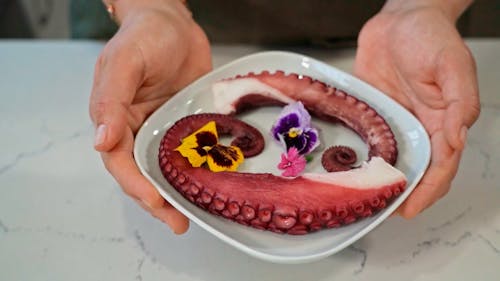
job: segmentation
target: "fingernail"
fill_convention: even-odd
[[[467,139],[467,134],[468,130],[466,126],[463,126],[460,131],[459,135],[459,139],[462,145],[462,147],[464,147],[466,143]]]
[[[106,132],[107,126],[103,124],[100,124],[97,128],[95,132],[94,146],[98,146],[104,143],[106,136]]]

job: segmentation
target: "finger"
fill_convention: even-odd
[[[443,51],[438,61],[436,70],[437,84],[442,90],[444,99],[447,104],[446,114],[444,126],[444,130],[447,141],[455,149],[463,149],[465,142],[465,137],[466,129],[472,126],[479,116],[480,109],[476,68],[474,60],[468,49],[464,46],[463,48],[456,48]]]
[[[110,47],[104,51],[97,61],[93,86],[90,100],[89,109],[91,118],[96,128],[94,146],[99,151],[108,151],[114,147],[122,137],[127,126],[127,113],[138,87],[141,82],[143,67],[140,56],[138,58],[137,51],[132,47],[113,47],[112,42]]]
[[[456,150],[450,147],[443,132],[438,130],[431,138],[432,154],[430,164],[424,176],[420,182],[404,203],[397,210],[398,214],[405,218],[412,218],[430,206],[446,194],[450,188],[452,180],[456,174],[459,164],[461,154],[461,150]]]
[[[151,213],[155,217],[163,222],[169,226],[172,231],[176,234],[183,234],[188,230],[189,226],[189,219],[165,201],[163,206],[161,208],[153,209],[150,208],[142,202],[138,200],[135,200],[143,209]]]
[[[459,150],[463,150],[465,145],[468,131],[468,127],[464,117],[466,113],[461,102],[454,102],[449,105],[445,112],[443,128],[447,141],[452,148]]]
[[[176,234],[183,234],[188,230],[189,226],[189,219],[165,201],[164,206],[161,208],[152,210],[152,214],[159,219],[168,225],[172,230]]]
[[[133,134],[129,128],[122,139],[111,151],[101,153],[102,158],[106,168],[113,176],[122,188],[126,194],[141,201],[150,208],[154,209],[162,207],[165,201],[154,187],[140,172],[132,156],[133,140]]]

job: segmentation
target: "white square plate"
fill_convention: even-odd
[[[168,101],[149,117],[137,134],[134,150],[135,159],[140,170],[154,185],[165,199],[192,221],[220,239],[250,255],[268,261],[280,263],[298,263],[309,262],[323,258],[340,251],[366,234],[385,219],[407,198],[422,176],[427,167],[430,157],[430,144],[428,136],[420,122],[411,114],[397,103],[373,87],[346,73],[312,58],[299,54],[284,52],[262,52],[236,60],[205,75],[188,86]],[[399,154],[396,167],[406,175],[408,182],[406,190],[385,209],[373,216],[340,228],[322,230],[314,233],[298,236],[276,234],[268,231],[256,230],[208,213],[188,201],[165,180],[158,165],[158,152],[159,144],[166,130],[176,121],[184,116],[197,113],[214,111],[210,85],[219,80],[250,72],[260,72],[264,70],[272,71],[281,70],[310,76],[342,90],[368,103],[384,117],[391,127],[397,139]],[[357,151],[358,156],[367,154],[367,148],[357,135],[342,126],[330,124],[313,119],[313,124],[320,128],[323,138],[334,142],[325,145],[347,144]],[[269,172],[280,174],[276,167],[280,154],[279,149],[267,144],[264,153],[254,158],[247,159],[239,169],[248,172]],[[266,138],[266,144],[273,142],[266,133],[281,111],[279,107],[269,107],[256,110],[238,117],[260,130]],[[308,171],[321,172],[323,168],[314,162],[308,166]]]

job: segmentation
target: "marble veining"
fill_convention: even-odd
[[[441,242],[441,238],[434,238],[434,239],[422,241],[417,244],[417,249],[412,252],[411,255],[412,258],[416,258],[418,256],[423,252],[431,249],[437,245]]]
[[[49,225],[38,227],[20,226],[8,227],[0,220],[0,229],[9,235],[27,234],[28,235],[37,235],[44,234],[67,239],[73,239],[85,241],[93,243],[124,243],[126,239],[124,237],[104,236],[99,236],[89,235],[89,234],[70,231],[64,231],[53,227]]]
[[[145,213],[129,199],[106,171],[98,154],[92,148],[93,127],[90,123],[87,108],[95,60],[103,46],[102,42],[0,42],[0,73],[10,72],[9,80],[0,75],[0,92],[15,93],[11,106],[2,107],[0,114],[0,129],[5,133],[0,161],[0,280],[49,280],[53,281],[92,280],[172,280],[189,281],[212,280],[310,281],[329,280],[387,280],[388,275],[395,280],[474,280],[497,281],[500,261],[500,180],[498,173],[500,161],[500,100],[497,77],[491,73],[500,73],[500,40],[469,40],[468,44],[477,58],[482,104],[481,117],[469,132],[467,145],[457,177],[449,194],[414,220],[408,221],[397,218],[390,218],[363,238],[334,256],[310,264],[286,265],[266,263],[235,250],[194,225],[185,236],[178,237],[170,233],[162,224]],[[350,71],[355,51],[330,53],[322,51],[302,50],[346,71]],[[213,50],[215,66],[259,49],[244,46],[215,46]],[[58,86],[53,88],[52,77],[58,77]],[[29,111],[26,115],[26,105],[31,105]],[[52,63],[63,59],[65,63]]]
[[[419,257],[425,255],[426,259],[431,255],[427,252],[436,251],[441,247],[456,247],[465,241],[471,238],[472,234],[468,231],[463,233],[460,237],[453,241],[444,240],[444,239],[440,237],[436,237],[418,242],[415,247],[409,255],[399,260],[398,264],[394,264],[387,267],[387,268],[391,268],[395,266],[401,266],[416,262],[418,261]]]
[[[356,245],[352,245],[347,248],[347,249],[354,252],[362,256],[359,266],[359,268],[355,269],[353,272],[354,275],[358,275],[358,274],[362,273],[365,267],[368,257],[367,251],[361,248],[354,246]]]
[[[492,173],[491,168],[492,156],[490,150],[489,152],[487,148],[482,148],[480,144],[481,143],[474,139],[471,139],[467,141],[467,145],[476,150],[477,150],[478,154],[482,157],[483,166],[483,170],[481,174],[481,178],[484,179],[491,178],[495,176],[495,173]]]
[[[0,176],[9,170],[14,168],[17,164],[27,158],[37,156],[46,152],[53,147],[54,143],[52,142],[47,142],[46,144],[39,148],[31,151],[24,151],[17,154],[13,161],[4,165],[0,167]]]
[[[465,210],[461,212],[449,220],[446,221],[441,224],[436,226],[433,226],[426,228],[430,231],[437,231],[443,228],[448,227],[463,219],[470,211],[471,213],[472,207],[470,206],[468,206]]]
[[[500,248],[496,247],[491,240],[488,239],[484,236],[480,234],[478,234],[478,236],[493,252],[500,256]]]
[[[137,273],[135,279],[139,281],[142,281],[143,279],[141,272],[145,259],[146,258],[142,258],[138,260],[137,271]]]
[[[54,148],[58,144],[67,142],[83,136],[88,136],[90,132],[90,127],[86,127],[85,129],[81,129],[61,138],[50,140],[46,143],[40,147],[29,151],[22,151],[17,154],[12,161],[0,167],[0,176],[15,167],[21,162],[32,157],[39,156],[45,153]],[[41,127],[40,132],[45,133],[49,133],[49,131],[45,124]]]
[[[444,241],[444,244],[445,246],[454,247],[458,246],[459,244],[468,239],[471,237],[472,237],[472,233],[468,231],[466,231],[459,237],[454,241]]]
[[[145,244],[138,230],[135,230],[133,234],[136,242],[138,245],[140,249],[144,254],[146,256],[150,258],[152,263],[156,263],[156,257],[155,257],[146,249]],[[140,259],[143,260],[143,258]],[[141,264],[143,262],[142,260]]]

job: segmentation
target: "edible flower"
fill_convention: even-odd
[[[181,153],[182,156],[187,158],[190,164],[194,167],[199,167],[206,163],[211,171],[217,172],[222,171],[235,171],[239,165],[243,162],[244,158],[242,151],[237,146],[225,146],[218,143],[218,136],[215,121],[210,121],[201,128],[196,131],[182,140],[182,143],[175,150]]]
[[[316,129],[311,126],[311,117],[300,101],[298,102],[292,103],[284,107],[277,121],[273,126],[271,130],[273,137],[284,147],[287,152],[293,147],[296,148],[299,154],[304,155],[309,153],[315,149],[319,144],[318,133],[317,129]]]
[[[287,177],[295,177],[299,175],[305,168],[307,162],[304,156],[299,154],[298,150],[294,147],[291,147],[286,154],[284,153],[281,154],[281,161],[278,165],[278,168],[285,171],[282,172],[282,176]]]

